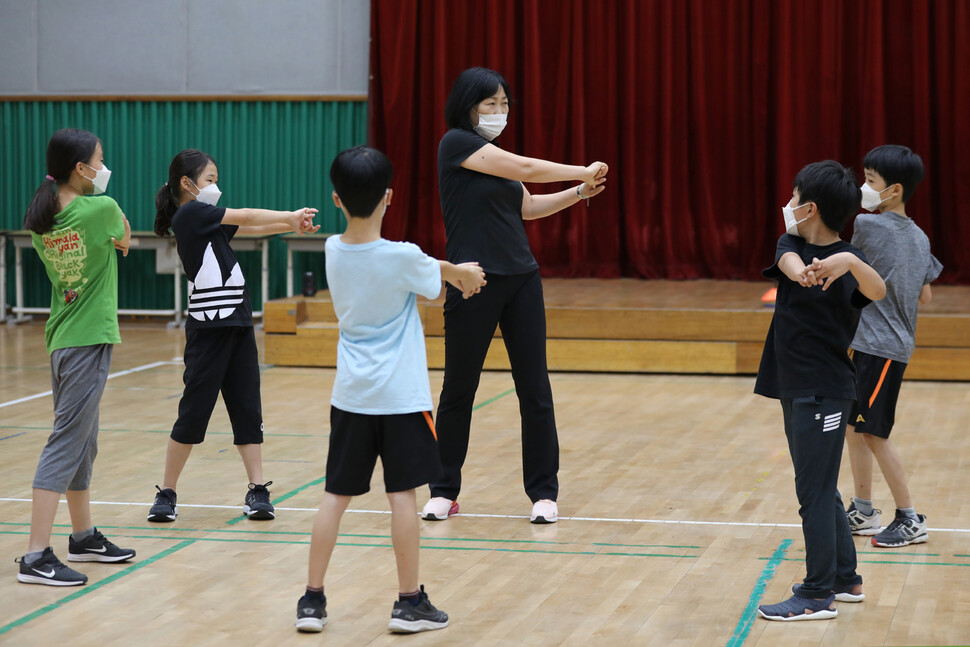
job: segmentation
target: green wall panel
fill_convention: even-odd
[[[0,149],[4,162],[0,168],[0,229],[21,230],[24,212],[44,176],[46,144],[51,134],[64,126],[88,129],[102,138],[106,164],[112,171],[108,194],[118,202],[136,230],[153,230],[155,193],[167,179],[167,167],[175,154],[185,148],[197,148],[213,155],[219,167],[220,206],[292,210],[306,205],[318,208],[321,231],[333,233],[343,231],[343,218],[330,199],[329,163],[340,150],[366,142],[366,101],[0,101]],[[133,252],[119,264],[119,307],[124,308],[170,308],[174,295],[171,275],[157,275],[153,251]],[[33,252],[24,254],[25,306],[49,306],[50,286],[39,261]],[[285,244],[276,238],[270,245],[270,299],[285,295]],[[259,254],[246,252],[238,254],[256,307],[260,298]],[[322,255],[297,253],[294,262],[297,288],[304,270],[313,270],[319,286],[324,285]],[[14,300],[13,246],[7,242],[8,304]]]

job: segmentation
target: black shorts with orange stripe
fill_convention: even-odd
[[[855,426],[855,432],[868,434],[885,439],[889,437],[893,426],[898,396],[907,364],[853,350],[852,357],[856,370],[857,400],[850,413],[849,424]]]
[[[326,472],[325,491],[338,495],[355,496],[368,492],[376,461],[379,455],[382,462],[386,492],[400,492],[416,488],[440,477],[440,461],[434,424],[429,412],[386,415],[372,415],[347,412],[332,406],[330,417],[331,425]]]

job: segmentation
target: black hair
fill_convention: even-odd
[[[864,168],[874,170],[886,181],[887,187],[897,183],[901,184],[903,188],[902,202],[908,202],[917,186],[924,176],[924,166],[920,157],[907,147],[899,145],[884,145],[875,148],[868,152],[863,161]]]
[[[496,93],[500,87],[504,89],[507,96],[511,102],[511,92],[508,84],[502,75],[491,69],[480,67],[465,69],[455,81],[445,105],[445,117],[446,125],[450,128],[460,128],[468,130],[474,130],[469,114],[472,108]]]
[[[801,203],[814,202],[819,210],[819,215],[826,227],[836,232],[841,232],[850,218],[861,209],[861,192],[857,179],[851,170],[832,160],[808,164],[801,169],[794,180],[793,187],[798,190]]]
[[[390,160],[380,151],[364,146],[358,146],[343,151],[336,156],[330,168],[330,179],[341,202],[351,217],[370,217],[390,186],[393,170]]]
[[[65,128],[54,133],[49,141],[46,152],[46,162],[47,176],[36,191],[24,217],[24,228],[38,234],[43,234],[53,229],[55,216],[61,210],[57,195],[57,184],[65,184],[69,182],[72,173],[78,162],[89,163],[100,141],[98,137],[89,131],[72,128]]]
[[[185,149],[176,155],[170,164],[167,183],[160,188],[155,198],[156,210],[156,216],[154,228],[157,235],[163,237],[170,236],[171,219],[180,206],[180,186],[181,178],[185,176],[196,183],[206,166],[210,163],[215,164],[213,157],[205,152],[193,149]]]

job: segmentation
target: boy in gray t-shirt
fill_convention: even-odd
[[[870,263],[884,279],[887,287],[887,297],[864,308],[851,348],[856,369],[857,402],[848,418],[855,423],[847,428],[846,438],[855,488],[855,496],[847,511],[850,527],[854,534],[873,535],[872,545],[883,547],[896,547],[925,542],[928,538],[925,516],[916,513],[911,500],[900,456],[889,439],[903,374],[914,348],[918,304],[927,304],[931,298],[930,283],[939,276],[943,266],[931,253],[927,235],[905,214],[905,205],[925,172],[920,157],[904,146],[884,145],[869,151],[864,160],[866,182],[862,189],[862,206],[879,214],[860,214],[855,221],[852,243],[863,251]],[[896,510],[893,522],[883,530],[880,524],[880,510],[874,509],[871,497],[873,455],[877,461],[894,497]]]

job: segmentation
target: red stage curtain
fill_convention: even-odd
[[[908,145],[923,157],[928,173],[906,210],[926,232],[944,266],[943,282],[970,283],[970,166],[962,154],[970,151],[970,3],[963,0],[509,0],[372,0],[369,142],[388,154],[395,166],[395,199],[385,224],[386,237],[411,240],[433,255],[443,255],[444,235],[437,189],[436,150],[444,128],[443,107],[452,83],[462,69],[479,65],[499,70],[510,82],[514,103],[501,146],[516,153],[573,164],[603,160],[611,165],[607,191],[592,201],[527,226],[534,251],[546,276],[609,277],[755,279],[772,258],[776,239],[783,230],[781,206],[790,199],[792,178],[805,163],[833,158],[861,172],[861,160],[870,148],[887,142]],[[559,190],[555,185],[534,185],[532,192]]]

